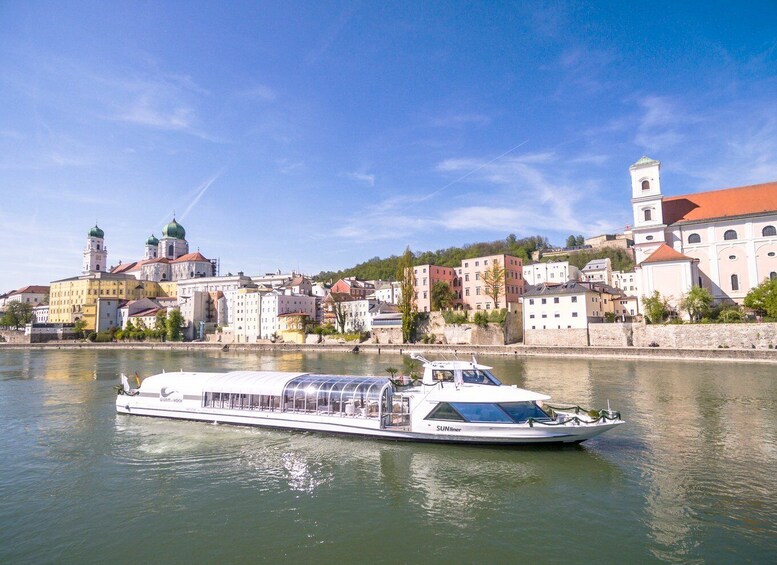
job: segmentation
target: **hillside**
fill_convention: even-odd
[[[538,249],[552,247],[546,238],[538,235],[519,239],[511,233],[506,239],[497,241],[468,244],[462,247],[451,247],[435,251],[414,252],[414,265],[431,264],[450,267],[458,267],[463,259],[490,255],[505,254],[516,256],[529,263],[532,252]],[[336,281],[341,278],[353,276],[363,280],[395,280],[400,257],[396,255],[383,259],[376,257],[347,269],[336,271],[323,271],[314,277],[318,282]],[[582,252],[568,257],[569,263],[581,268],[592,259],[610,257],[613,264],[613,270],[629,270],[634,266],[629,254],[621,250],[604,249],[596,252]]]

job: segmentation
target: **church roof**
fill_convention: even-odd
[[[673,249],[665,243],[662,243],[653,253],[644,260],[641,264],[650,263],[681,261],[693,261],[693,258],[687,256]]]
[[[637,167],[647,165],[660,164],[659,162],[653,159],[646,156],[642,156],[638,161],[634,163],[631,167]]]
[[[667,225],[684,222],[689,222],[767,213],[777,213],[777,181],[768,183],[669,197],[664,197],[662,208],[664,221]]]
[[[170,238],[185,239],[185,229],[174,218],[170,223],[163,227],[162,232],[163,237]]]
[[[195,262],[210,262],[210,260],[205,257],[199,252],[192,252],[194,253],[189,253],[182,256],[172,261],[173,263],[188,262],[190,261]]]
[[[95,224],[95,226],[90,229],[87,236],[91,237],[100,238],[104,238],[104,231]]]

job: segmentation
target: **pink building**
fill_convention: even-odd
[[[443,267],[432,265],[421,265],[414,267],[416,300],[416,305],[419,312],[428,312],[432,311],[431,298],[431,292],[432,288],[436,282],[441,281],[445,282],[450,286],[452,290],[456,289],[454,282],[457,277],[455,269],[448,267]]]
[[[482,310],[505,308],[508,303],[518,303],[520,298],[523,294],[525,286],[522,270],[522,259],[508,255],[494,255],[463,260],[460,271],[462,294],[461,300],[465,309]],[[493,298],[488,293],[483,277],[485,272],[493,267],[496,261],[505,269],[505,275],[498,303],[494,305]]]
[[[414,267],[416,298],[418,312],[431,312],[431,289],[438,280],[448,283],[456,296],[455,307],[473,310],[487,310],[506,307],[507,303],[518,303],[524,291],[525,285],[522,271],[523,267],[521,259],[507,255],[494,255],[463,260],[458,268],[441,267],[433,265],[422,265]],[[486,271],[492,268],[496,261],[505,269],[505,276],[497,305],[493,303],[493,298],[489,295],[483,278]]]

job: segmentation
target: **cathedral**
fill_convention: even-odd
[[[143,258],[137,261],[120,264],[115,267],[107,268],[107,250],[104,239],[104,231],[96,225],[89,230],[86,248],[84,252],[83,269],[84,274],[103,272],[131,275],[140,280],[147,280],[161,282],[212,276],[216,275],[216,262],[206,258],[198,251],[190,253],[185,228],[174,219],[163,228],[160,240],[153,234],[146,240]]]

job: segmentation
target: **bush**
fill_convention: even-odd
[[[460,311],[447,310],[442,312],[443,319],[447,324],[456,325],[460,325],[468,322],[468,317],[466,312]]]
[[[504,324],[507,318],[507,311],[506,307],[501,309],[497,309],[488,311],[487,312],[488,321],[493,323]]]
[[[489,318],[487,313],[479,311],[474,314],[473,322],[477,325],[481,327],[486,327],[489,321]]]
[[[735,307],[731,307],[723,310],[719,313],[718,317],[718,321],[722,323],[739,323],[744,320],[744,316],[742,312],[739,308]]]

